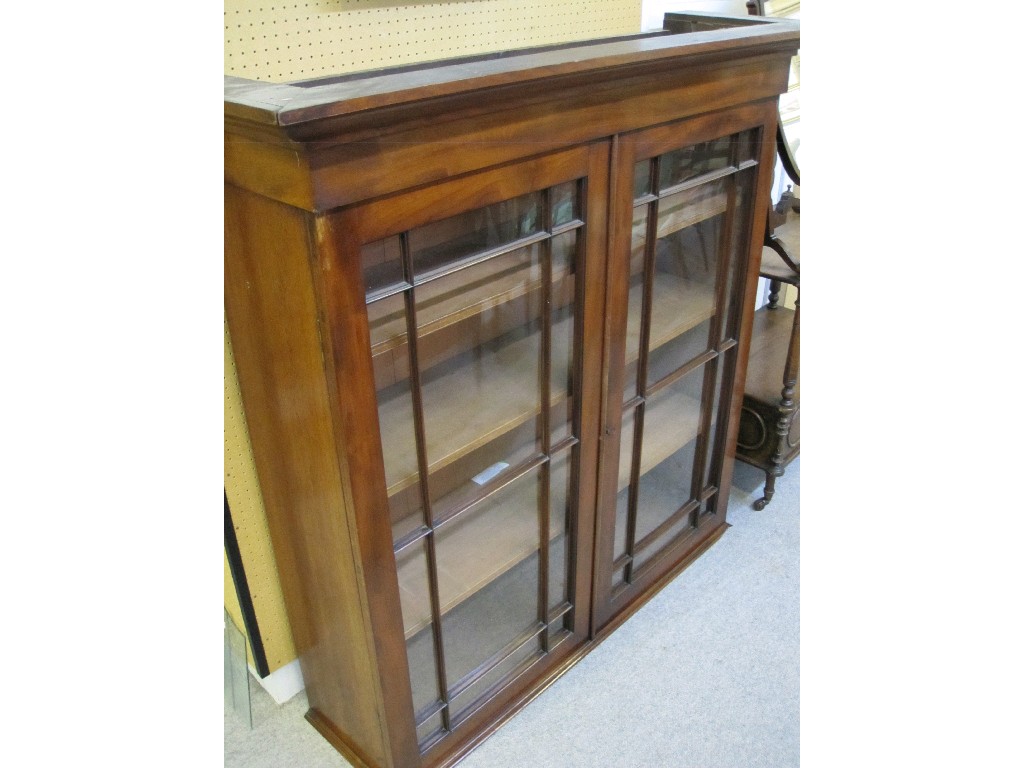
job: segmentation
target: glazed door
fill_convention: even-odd
[[[624,136],[619,140],[616,178],[621,182],[609,257],[609,381],[605,400],[595,598],[595,626],[599,630],[638,595],[695,553],[724,526],[727,488],[722,483],[730,410],[737,361],[750,240],[752,205],[758,173],[763,126],[753,123],[751,109],[731,116],[694,120]]]
[[[416,735],[421,750],[449,751],[468,721],[486,716],[485,708],[507,704],[524,682],[563,660],[587,638],[589,630],[600,365],[600,345],[584,346],[584,335],[601,336],[608,150],[604,145],[576,149],[369,203],[344,213],[341,227],[353,241],[361,262],[387,500]]]

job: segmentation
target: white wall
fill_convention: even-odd
[[[748,16],[745,0],[643,0],[641,26],[642,31],[662,28],[663,17],[666,12],[678,12],[693,11],[723,14],[737,16]]]

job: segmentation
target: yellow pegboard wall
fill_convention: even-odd
[[[461,3],[436,0],[312,0],[305,2],[278,2],[274,0],[224,0],[225,74],[256,80],[282,82],[446,58],[640,32],[641,4],[638,0],[469,0]]]

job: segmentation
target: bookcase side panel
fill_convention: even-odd
[[[347,749],[367,765],[392,765],[381,715],[382,701],[372,630],[359,565],[359,554],[338,454],[318,328],[317,304],[309,271],[310,216],[303,212],[228,185],[225,190],[225,303],[254,454],[292,631],[305,680],[345,680],[344,685],[306,687],[311,707],[343,734]]]

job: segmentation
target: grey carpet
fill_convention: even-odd
[[[799,765],[799,458],[780,481],[774,499],[763,512],[753,512],[750,504],[759,496],[764,474],[738,463],[731,492],[729,519],[732,525],[721,540],[558,681],[461,762],[460,768],[567,768],[601,766],[616,768],[785,768]],[[225,712],[225,768],[250,768],[342,768],[348,765],[304,720],[307,703],[303,693],[279,708],[256,682],[252,682],[252,730],[232,712]]]

